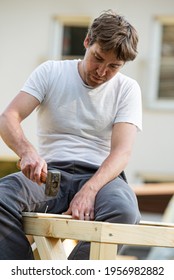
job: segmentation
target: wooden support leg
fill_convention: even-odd
[[[90,253],[90,260],[115,260],[117,255],[117,245],[113,244],[102,243],[96,242],[91,242]]]
[[[44,237],[38,236],[34,236],[34,238],[41,260],[66,260],[67,258],[63,245],[61,239],[51,238]]]

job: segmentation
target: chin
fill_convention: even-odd
[[[88,85],[94,87],[95,87],[99,86],[105,82],[105,81],[90,79],[88,79],[87,82]]]
[[[88,85],[95,88],[96,87],[100,86],[100,85],[104,83],[89,82],[91,83],[88,83]]]

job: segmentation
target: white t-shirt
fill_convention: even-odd
[[[64,61],[48,61],[42,64],[34,70],[24,85],[22,90],[36,97],[40,102],[38,109],[38,124],[37,129],[39,145],[39,153],[47,162],[60,161],[81,161],[91,163],[99,166],[108,155],[110,151],[112,127],[114,123],[123,122],[133,123],[140,131],[142,126],[142,115],[141,94],[139,86],[136,81],[120,73],[118,73],[109,81],[95,88],[85,85],[78,72],[78,64],[79,60],[66,60]]]

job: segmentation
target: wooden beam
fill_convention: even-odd
[[[142,196],[142,195],[146,196],[151,195],[157,196],[158,195],[173,195],[174,193],[174,183],[146,183],[142,184],[132,185],[132,187],[134,191],[137,196]]]
[[[139,225],[117,224],[110,224],[103,223],[102,231],[101,236],[101,242],[106,242],[120,244],[130,245],[149,246],[170,247],[174,247],[174,226],[165,226],[164,224],[160,226],[150,225]]]
[[[99,242],[103,243],[132,245],[149,246],[174,247],[174,226],[171,226],[163,224],[161,226],[151,225],[141,225],[119,224],[108,223],[104,222],[86,221],[73,220],[71,219],[47,218],[46,213],[45,216],[46,217],[38,218],[26,216],[23,217],[25,234],[28,234],[49,237],[58,238],[64,238],[87,241],[94,242]]]
[[[32,218],[32,212],[30,217],[27,212],[27,215],[23,214],[23,223],[24,229],[26,234],[32,235],[58,238],[78,240],[95,241],[99,241],[100,243],[101,233],[101,229],[102,223],[85,221],[66,219],[68,218],[47,217],[48,214],[41,214],[41,217],[34,215]]]
[[[42,260],[66,260],[67,258],[64,248],[63,243],[62,245],[61,239],[42,237],[44,236],[34,236],[34,239],[37,245],[37,249]]]
[[[115,260],[117,256],[117,245],[115,244],[102,243],[96,242],[91,242],[90,253],[90,260]]]

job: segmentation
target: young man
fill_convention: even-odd
[[[137,131],[141,129],[141,96],[140,89],[136,81],[120,73],[121,69],[127,61],[134,60],[137,54],[137,45],[138,39],[136,30],[121,16],[111,11],[107,11],[94,20],[84,41],[85,55],[83,60],[48,61],[39,66],[30,76],[19,93],[0,116],[0,134],[5,143],[21,158],[21,172],[10,175],[0,180],[0,259],[32,259],[33,257],[30,247],[22,228],[22,211],[44,212],[46,208],[49,213],[60,213],[71,214],[74,219],[105,221],[115,223],[138,223],[140,218],[136,197],[127,183],[123,171],[128,163]],[[44,194],[44,186],[40,183],[41,171],[46,172],[53,167],[61,171],[61,185],[57,197],[49,197]],[[36,107],[38,112],[38,135],[39,145],[38,152],[26,138],[21,127],[21,123]],[[79,242],[68,259],[89,259],[89,243]]]

